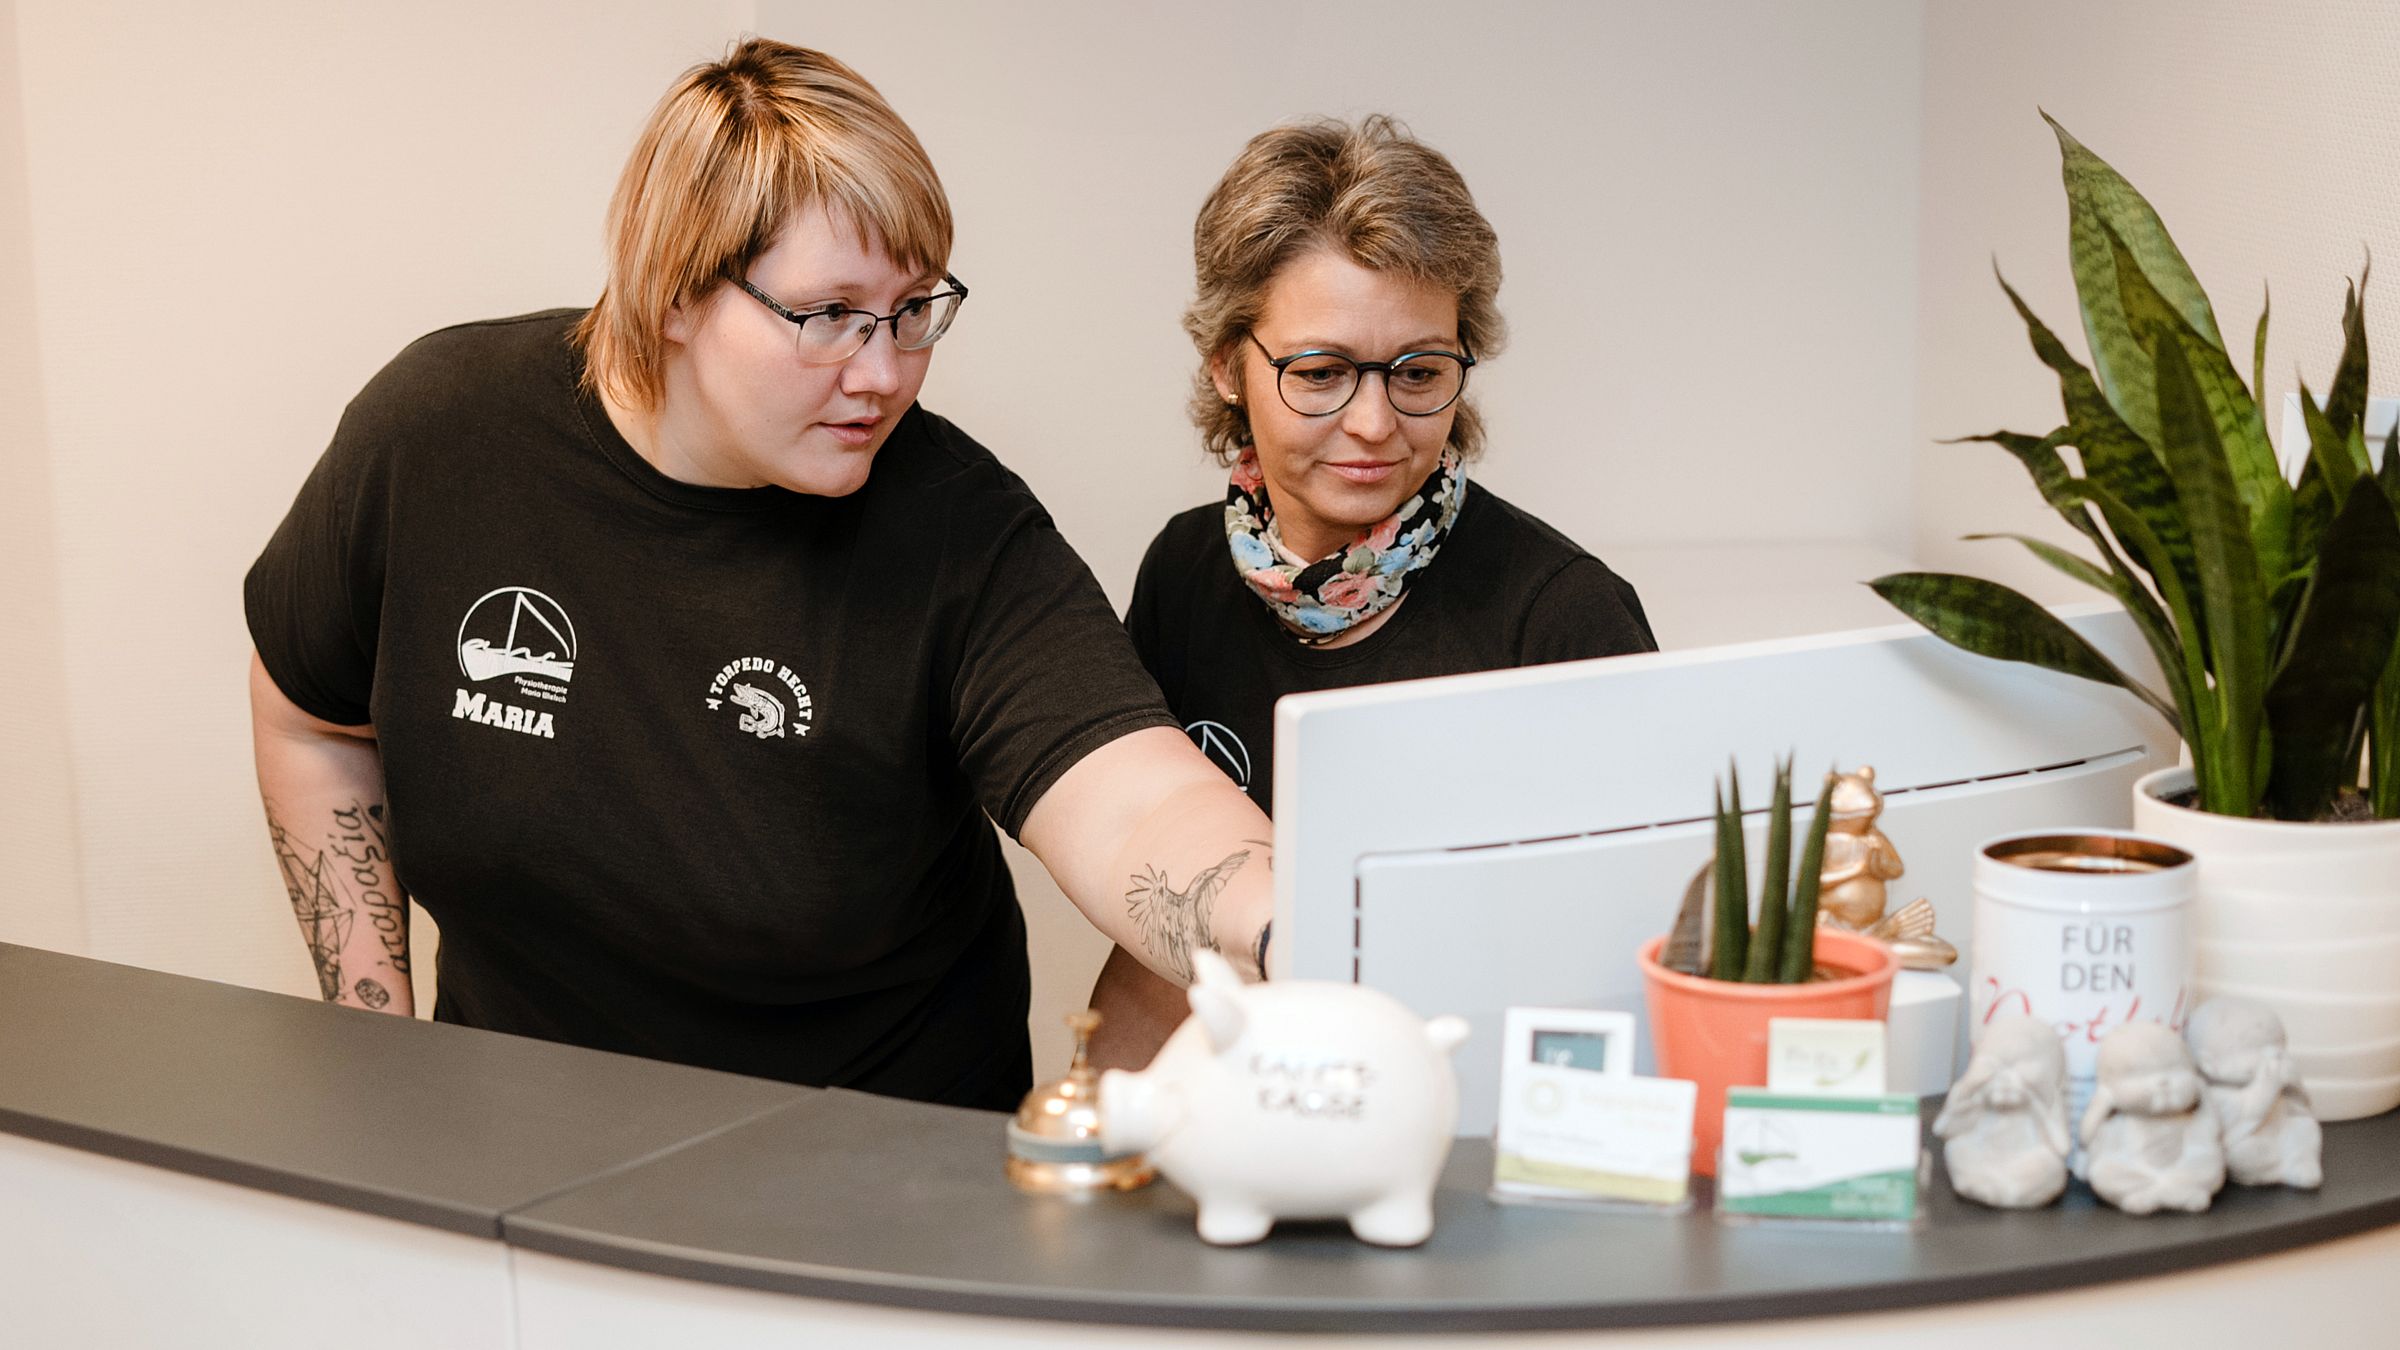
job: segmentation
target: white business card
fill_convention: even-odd
[[[1887,1091],[1887,1027],[1881,1020],[1852,1020],[1777,1018],[1769,1022],[1768,1090],[1776,1094],[1847,1097],[1880,1096]]]

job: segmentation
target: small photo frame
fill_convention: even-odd
[[[1503,1038],[1503,1072],[1516,1065],[1530,1064],[1631,1078],[1635,1059],[1634,1018],[1627,1012],[1584,1009],[1510,1007],[1505,1014]]]

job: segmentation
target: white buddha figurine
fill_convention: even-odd
[[[2272,1010],[2252,1000],[2219,996],[2202,1004],[2187,1022],[2185,1037],[2205,1085],[2206,1097],[2217,1122],[2231,1180],[2244,1185],[2282,1185],[2312,1190],[2322,1184],[2322,1129],[2314,1117],[2297,1068],[2289,1054],[2284,1028]]]
[[[2205,1211],[2225,1180],[2225,1159],[2214,1114],[2204,1100],[2201,1078],[2180,1036],[2154,1021],[2122,1024],[2100,1044],[2094,1091],[2080,1125],[2085,1154],[2081,1174],[2100,1198],[2130,1214],[2147,1214],[2163,1208],[2195,1212]]]
[[[1996,1208],[2035,1208],[2053,1202],[2065,1189],[2072,1143],[2069,1131],[2066,1062],[2059,1035],[2048,1022],[2018,1013],[1996,1019],[1987,1026],[1965,1073],[1952,1087],[1932,1128],[1945,1142],[1944,1158],[1951,1186],[1961,1196]]]

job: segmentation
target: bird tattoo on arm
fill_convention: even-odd
[[[1144,949],[1157,959],[1162,969],[1188,984],[1194,977],[1192,954],[1195,946],[1219,950],[1212,936],[1211,922],[1215,900],[1251,855],[1244,849],[1199,872],[1184,890],[1174,890],[1165,871],[1149,866],[1133,876],[1125,900]]]

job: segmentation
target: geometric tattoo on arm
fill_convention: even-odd
[[[1188,985],[1195,978],[1191,954],[1197,947],[1219,952],[1211,924],[1215,900],[1251,855],[1244,849],[1197,874],[1186,888],[1175,890],[1165,872],[1149,866],[1131,877],[1126,902],[1143,947],[1159,965]]]
[[[337,1002],[345,988],[343,954],[361,920],[371,928],[383,953],[380,964],[402,978],[409,973],[406,902],[392,873],[381,804],[357,803],[333,809],[320,847],[297,835],[269,802],[266,809],[271,842],[287,892],[317,974],[321,998]],[[361,1002],[377,1008],[389,1002],[390,992],[383,984],[362,976],[349,987]]]

